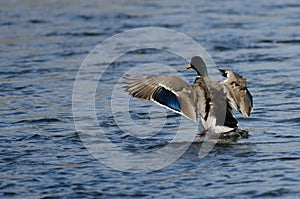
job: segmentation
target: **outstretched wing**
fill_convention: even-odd
[[[229,105],[233,108],[237,110],[241,113],[246,116],[250,116],[253,106],[253,101],[252,96],[248,89],[247,88],[247,84],[246,79],[231,71],[222,69],[219,69],[222,75],[227,78],[224,82],[224,88],[228,101]]]
[[[178,77],[174,76],[126,76],[125,79],[127,80],[124,84],[125,91],[132,95],[134,97],[152,101],[177,113],[181,114],[195,122],[197,122],[197,115],[195,102],[194,98],[193,87]]]

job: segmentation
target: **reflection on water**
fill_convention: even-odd
[[[79,197],[174,197],[178,198],[195,197],[232,197],[236,196],[245,198],[260,197],[299,197],[300,160],[299,135],[299,84],[300,77],[299,66],[300,36],[299,32],[300,4],[294,1],[275,1],[271,2],[263,0],[250,2],[222,1],[201,2],[163,1],[146,2],[136,1],[64,1],[60,2],[46,1],[40,2],[30,1],[10,1],[0,3],[1,26],[0,41],[1,60],[0,81],[0,102],[1,106],[0,133],[0,197],[18,197],[38,198],[54,196],[70,198]],[[251,130],[249,139],[239,139],[234,142],[221,142],[204,158],[198,158],[201,143],[196,140],[179,160],[167,167],[154,172],[137,174],[119,172],[103,165],[91,156],[81,141],[73,123],[72,110],[72,93],[74,80],[80,64],[91,49],[100,42],[116,33],[133,28],[154,26],[170,28],[187,34],[203,45],[220,68],[227,68],[243,75],[249,81],[249,88],[254,98],[254,111],[250,118],[244,118],[237,114],[240,125]],[[157,150],[172,140],[179,117],[152,104],[138,101],[131,101],[130,115],[138,124],[148,124],[148,117],[167,115],[167,120],[161,132],[146,139],[135,139],[117,128],[114,119],[104,111],[109,99],[102,99],[103,92],[98,88],[96,95],[99,124],[107,129],[107,134],[116,143],[127,150],[138,151]],[[185,61],[172,55],[150,50],[128,53],[111,65],[107,81],[119,79],[119,72],[139,64],[158,63],[171,66],[192,83],[194,74],[184,69]],[[159,124],[154,128],[162,128]]]

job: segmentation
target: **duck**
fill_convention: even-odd
[[[188,69],[194,69],[197,74],[193,84],[190,84],[176,76],[165,75],[155,76],[125,76],[124,91],[133,97],[151,101],[176,113],[182,115],[196,123],[201,122],[205,130],[203,133],[197,133],[196,136],[203,136],[212,131],[213,133],[222,134],[232,132],[239,129],[238,122],[233,113],[233,108],[248,118],[253,108],[253,101],[252,96],[247,87],[247,82],[245,78],[229,70],[223,69],[219,69],[222,76],[226,78],[224,81],[215,81],[209,78],[206,65],[202,58],[199,56],[194,56],[186,67]]]

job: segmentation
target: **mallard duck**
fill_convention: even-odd
[[[152,101],[168,109],[184,116],[192,121],[197,122],[200,115],[200,117],[203,125],[206,130],[212,130],[216,133],[226,133],[232,131],[238,127],[238,123],[232,112],[232,107],[248,117],[249,116],[253,106],[252,97],[247,87],[246,80],[237,74],[228,70],[220,69],[221,74],[227,78],[224,82],[218,82],[211,80],[208,76],[207,69],[205,64],[201,57],[195,55],[186,69],[192,68],[197,72],[197,76],[192,86],[180,78],[175,76],[161,75],[163,76],[126,76],[125,91],[134,97]]]

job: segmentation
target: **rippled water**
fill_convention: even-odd
[[[56,197],[71,198],[92,197],[125,197],[228,198],[236,197],[241,198],[269,197],[294,198],[300,197],[300,150],[299,141],[300,107],[299,103],[300,65],[300,4],[296,1],[220,1],[205,2],[159,1],[144,2],[138,1],[40,1],[29,1],[1,1],[0,6],[1,25],[0,42],[1,62],[0,79],[0,102],[1,106],[0,135],[0,196],[4,198],[31,198]],[[171,28],[189,35],[205,47],[219,67],[231,69],[241,74],[248,79],[250,89],[254,98],[254,110],[251,118],[237,117],[243,127],[250,129],[250,138],[230,142],[220,143],[204,158],[198,158],[200,144],[196,141],[178,161],[160,170],[136,174],[117,171],[102,164],[91,156],[81,141],[73,123],[72,106],[72,94],[74,79],[81,63],[93,47],[105,39],[117,33],[134,28],[148,26]],[[128,150],[135,151],[160,148],[172,138],[172,129],[180,117],[168,111],[168,123],[164,126],[165,132],[143,142],[124,134],[116,128],[112,117],[101,110],[101,103],[108,104],[108,99],[102,100],[100,95],[96,100],[99,104],[97,115],[108,136]],[[182,73],[192,82],[195,75],[181,68],[184,61],[152,50],[130,53],[110,67],[112,79],[117,78],[115,70],[123,70],[133,65],[156,62],[173,66]],[[132,100],[131,104],[133,117],[137,123],[147,124],[149,103]],[[161,114],[162,109],[155,109],[153,114]]]

